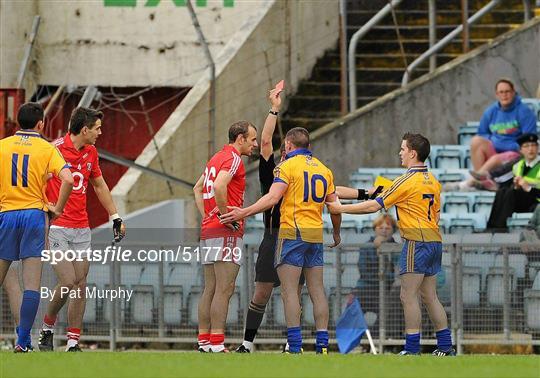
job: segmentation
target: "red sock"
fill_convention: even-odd
[[[70,340],[74,340],[77,344],[79,340],[81,331],[79,328],[67,328],[67,337],[68,341]]]
[[[210,335],[209,333],[201,334],[201,332],[198,336],[198,345],[200,346],[204,346],[209,344],[210,342]]]
[[[49,317],[46,313],[43,320],[44,325],[48,326],[46,327],[54,328],[57,317],[58,316],[55,316]]]
[[[210,337],[210,344],[213,346],[222,345],[224,344],[224,340],[225,338],[223,333],[219,334],[211,334]]]

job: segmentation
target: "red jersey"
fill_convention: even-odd
[[[57,139],[53,143],[58,149],[64,158],[72,173],[74,181],[73,190],[67,202],[63,213],[59,218],[52,222],[53,225],[70,228],[85,228],[89,227],[88,215],[86,208],[86,192],[90,178],[96,178],[102,175],[99,165],[99,161],[97,149],[91,145],[84,146],[81,150],[77,150],[73,144],[70,137],[70,132],[62,138]],[[56,203],[61,185],[61,181],[56,175],[48,181],[46,192],[47,197],[50,202]]]
[[[207,239],[225,237],[231,236],[242,237],[244,230],[243,222],[239,222],[241,227],[238,231],[234,231],[230,228],[221,224],[217,216],[219,211],[215,201],[214,186],[214,182],[217,176],[220,171],[225,171],[233,177],[227,187],[227,206],[233,206],[242,207],[244,202],[245,182],[245,170],[243,162],[237,150],[230,145],[225,145],[222,150],[215,154],[206,165],[204,174],[203,197],[205,217],[202,221],[201,230],[201,239]]]

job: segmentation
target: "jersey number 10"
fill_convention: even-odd
[[[17,186],[18,182],[18,166],[19,154],[15,153],[12,156],[12,169],[11,182],[12,186]],[[22,187],[28,187],[28,177],[29,155],[23,155],[22,172]]]
[[[327,182],[325,178],[321,175],[317,174],[312,175],[310,180],[309,175],[307,171],[303,171],[304,183],[304,191],[303,202],[308,202],[311,192],[311,198],[315,203],[321,203],[325,200],[327,191]],[[316,187],[317,181],[321,182],[323,186],[323,192],[321,197],[317,196]]]

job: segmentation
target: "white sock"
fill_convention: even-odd
[[[219,344],[221,345],[211,345],[210,347],[211,351],[215,353],[223,351],[225,348],[223,344]]]
[[[67,342],[66,350],[77,345],[78,344],[78,340],[72,339],[68,339]]]
[[[200,348],[205,352],[209,352],[211,348],[211,345],[208,343],[209,344],[199,345],[199,349]]]
[[[242,344],[245,348],[251,351],[252,350],[254,345],[253,342],[251,342],[244,340]]]
[[[42,325],[42,330],[46,331],[50,331],[50,332],[54,333],[54,330],[55,326],[53,326],[51,327],[44,323]]]

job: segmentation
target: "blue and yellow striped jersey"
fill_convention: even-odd
[[[442,240],[438,225],[441,205],[440,199],[441,185],[428,170],[426,166],[412,167],[403,175],[394,180],[390,188],[389,188],[375,199],[381,206],[387,209],[395,205],[397,217],[398,225],[402,237],[408,240],[428,242],[439,242]]]
[[[296,240],[298,230],[303,241],[315,243],[321,243],[323,239],[323,230],[322,211],[325,204],[326,196],[335,192],[332,172],[317,159],[313,157],[311,152],[306,149],[297,149],[288,154],[286,159],[274,169],[274,182],[286,183],[288,187],[284,194],[280,210],[281,214],[279,234],[279,238]]]
[[[38,132],[22,130],[17,132],[13,136],[0,140],[0,212],[29,209],[38,209],[47,211],[47,198],[45,194],[45,190],[49,172],[57,176],[62,169],[67,166],[63,158],[56,148],[42,137]]]

